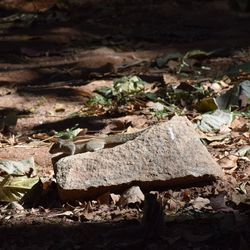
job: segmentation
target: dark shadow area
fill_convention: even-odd
[[[11,77],[11,82],[17,84],[48,84],[56,81],[81,79],[86,81],[94,78],[90,76],[95,72],[101,75],[112,72],[112,66],[104,62],[96,67],[85,62],[81,65],[84,56],[82,52],[105,46],[118,51],[133,51],[148,50],[161,51],[167,48],[172,48],[183,51],[194,49],[200,49],[211,50],[221,48],[243,48],[249,45],[250,27],[250,17],[241,18],[228,9],[226,1],[212,1],[208,3],[204,1],[188,1],[188,4],[181,1],[174,2],[168,1],[147,1],[143,4],[135,2],[131,3],[126,1],[119,3],[114,2],[108,3],[104,1],[97,4],[84,6],[76,9],[60,10],[53,8],[47,12],[39,14],[32,23],[21,28],[22,20],[17,20],[12,28],[4,30],[0,38],[1,72],[6,80],[13,70],[15,75],[22,75],[23,81],[18,77],[15,83],[15,77]],[[98,59],[90,64],[99,64]],[[7,82],[0,79],[0,83]],[[5,17],[10,13],[6,12]]]
[[[107,125],[105,119],[109,118],[117,118],[123,115],[121,114],[112,115],[106,116],[107,115],[99,116],[89,116],[83,117],[75,116],[71,118],[67,118],[59,121],[54,122],[46,123],[33,127],[33,131],[40,132],[44,132],[52,130],[60,131],[65,129],[74,127],[77,125],[81,128],[87,128],[90,132],[93,131],[98,131],[102,129]]]
[[[250,231],[249,218],[245,218],[239,223],[234,222],[235,218],[231,212],[226,214],[207,214],[199,217],[199,215],[195,218],[184,219],[184,217],[175,217],[174,221],[165,223],[164,227],[159,235],[153,238],[147,237],[138,221],[134,220],[112,223],[102,222],[104,223],[80,223],[71,218],[46,218],[42,219],[38,217],[27,219],[27,224],[15,225],[5,225],[0,227],[0,248],[3,249],[90,249],[175,249],[214,249],[220,250],[229,249],[235,250],[248,248],[241,248],[249,243],[249,235]],[[66,220],[68,221],[68,226],[60,224]]]
[[[81,97],[83,93],[75,89],[66,87],[67,86],[61,87],[53,87],[47,86],[41,87],[39,86],[35,87],[29,86],[31,87],[23,87],[18,89],[17,92],[21,95],[29,95],[38,96],[42,95],[44,96],[63,97],[67,97],[67,99],[65,99],[65,102],[69,101],[81,101],[82,99]],[[65,85],[65,82],[62,84]]]

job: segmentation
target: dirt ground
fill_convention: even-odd
[[[15,108],[18,114],[18,121],[14,131],[16,142],[3,140],[0,144],[0,159],[20,160],[33,156],[38,166],[38,176],[43,177],[53,176],[51,157],[48,151],[52,141],[33,141],[37,138],[45,139],[44,134],[49,134],[53,130],[59,131],[76,126],[87,128],[92,133],[101,132],[109,122],[115,120],[130,123],[136,127],[156,122],[157,118],[152,118],[149,122],[144,114],[137,120],[138,114],[123,114],[85,115],[85,105],[96,87],[111,85],[114,78],[134,74],[151,83],[164,83],[163,75],[164,69],[155,68],[154,59],[167,53],[186,52],[195,49],[210,51],[222,48],[221,55],[210,61],[211,70],[207,73],[206,78],[221,76],[232,65],[249,60],[249,57],[240,58],[241,51],[249,52],[250,26],[250,18],[247,14],[241,15],[230,10],[224,1],[132,1],[103,2],[95,5],[89,4],[70,9],[60,9],[56,7],[39,14],[39,18],[29,24],[29,20],[17,21],[9,28],[0,24],[0,54],[0,109]],[[8,219],[0,217],[0,249],[243,249],[248,249],[250,232],[249,216],[238,217],[238,222],[231,214],[206,216],[197,213],[197,218],[192,220],[182,216],[175,222],[169,221],[161,239],[154,240],[146,246],[142,242],[130,239],[129,229],[137,234],[139,212],[132,209],[124,216],[114,221],[115,215],[111,212],[102,220],[91,223],[78,217],[65,215],[57,216],[53,214],[65,212],[65,208],[50,211],[40,207],[20,214],[20,218],[11,212]],[[1,18],[13,13],[2,9],[0,13]],[[213,155],[218,154],[219,149],[209,149]],[[218,234],[210,234],[217,230]]]

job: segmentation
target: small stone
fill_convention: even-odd
[[[119,203],[117,203],[123,207],[124,207],[130,204],[141,204],[144,199],[144,195],[139,186],[132,186],[132,187],[128,189],[128,190],[124,192],[120,199]]]

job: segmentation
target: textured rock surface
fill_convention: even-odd
[[[222,176],[223,173],[219,165],[214,161],[204,145],[202,144],[191,123],[184,117],[174,117],[169,121],[154,126],[148,129],[134,140],[113,148],[105,149],[95,152],[88,152],[83,154],[79,154],[63,158],[56,163],[55,168],[57,181],[62,199],[67,200],[90,198],[94,197],[108,191],[119,191],[123,190],[127,187],[137,184],[144,189],[155,189],[169,184],[174,185],[178,184],[185,185],[193,183],[204,176]]]

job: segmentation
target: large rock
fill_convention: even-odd
[[[169,185],[187,185],[194,184],[198,181],[206,180],[217,176],[222,176],[223,172],[219,165],[215,162],[205,147],[201,142],[193,127],[192,123],[185,117],[174,117],[169,121],[153,126],[148,129],[134,140],[112,148],[105,149],[95,152],[89,152],[66,157],[61,159],[55,164],[56,178],[59,187],[60,195],[63,200],[90,199],[108,191],[122,191],[132,185],[138,185],[143,189],[156,189],[165,187]]]

